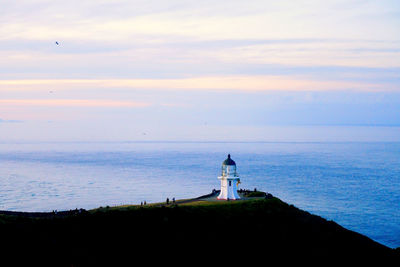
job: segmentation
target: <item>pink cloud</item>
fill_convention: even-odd
[[[3,105],[22,106],[31,106],[54,107],[146,107],[152,105],[149,103],[139,102],[125,101],[103,100],[78,99],[0,99],[0,105],[5,106]]]

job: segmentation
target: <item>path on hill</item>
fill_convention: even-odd
[[[59,211],[55,210],[51,212],[30,212],[8,211],[0,211],[0,215],[7,215],[37,218],[64,217],[79,214],[85,212],[89,212],[84,209],[75,209],[73,210]],[[195,198],[189,199],[175,200],[175,204],[186,204],[201,201],[223,201],[216,199],[221,190],[216,190],[212,192],[212,193]],[[170,206],[174,204],[173,201],[169,199],[169,205],[165,202],[157,203],[152,204],[151,202],[145,206],[154,207]],[[239,201],[241,200],[254,199],[258,197],[253,197],[249,198],[245,196],[244,192],[242,193],[238,192],[241,198]],[[127,205],[127,207],[132,206],[141,206],[139,205]],[[117,208],[119,207],[114,207]]]

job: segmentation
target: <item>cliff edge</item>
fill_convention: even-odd
[[[185,263],[189,258],[192,263],[205,263],[221,260],[227,263],[237,263],[241,261],[249,263],[259,262],[296,260],[296,262],[319,263],[320,259],[331,262],[366,262],[377,261],[399,262],[399,251],[389,248],[353,231],[348,230],[333,222],[299,209],[271,196],[266,198],[258,198],[241,201],[195,201],[177,202],[168,205],[113,207],[102,208],[90,211],[82,211],[60,215],[38,217],[17,215],[0,215],[0,231],[3,246],[2,251],[3,255],[24,255],[13,259],[15,265],[27,260],[32,267],[37,263],[41,265],[62,266],[98,266],[104,264],[110,266],[133,266],[135,262],[160,260],[174,264]]]

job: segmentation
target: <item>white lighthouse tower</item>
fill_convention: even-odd
[[[233,200],[240,199],[240,198],[237,192],[237,186],[240,181],[239,177],[236,171],[236,163],[231,159],[230,154],[228,154],[228,158],[222,163],[222,173],[220,177],[217,178],[221,181],[221,190],[219,195],[217,199],[229,200]]]

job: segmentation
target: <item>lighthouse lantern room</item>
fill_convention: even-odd
[[[233,200],[240,199],[240,198],[237,192],[237,187],[240,182],[240,180],[239,176],[236,171],[236,164],[231,158],[229,153],[228,156],[226,160],[222,162],[222,173],[220,177],[218,177],[221,183],[221,190],[219,195],[216,199],[227,200]]]

